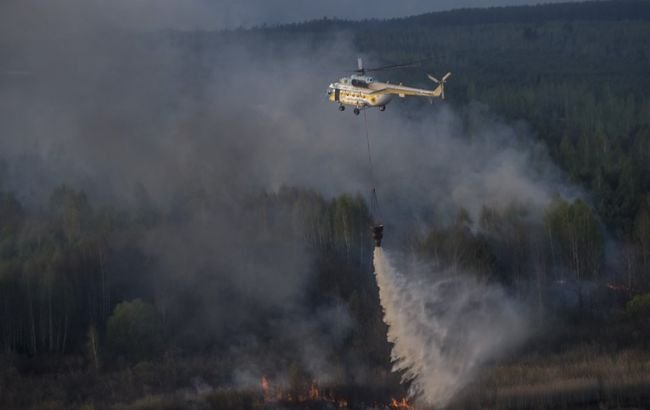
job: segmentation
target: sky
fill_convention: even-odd
[[[299,22],[326,17],[357,20],[361,19],[402,17],[436,11],[470,7],[486,7],[557,2],[562,0],[371,0],[202,0],[62,0],[55,2],[48,2],[32,0],[4,0],[0,8],[17,6],[27,19],[37,15],[47,14],[54,7],[58,12],[78,16],[77,23],[89,16],[99,16],[111,25],[119,24],[136,28],[153,30],[158,29],[225,29],[260,25]]]

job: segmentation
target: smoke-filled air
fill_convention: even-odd
[[[464,1],[462,5],[445,2],[332,1],[318,5],[296,0],[190,1],[7,0],[0,5],[0,409],[140,410],[144,409],[251,410],[390,409],[646,408],[650,402],[650,107],[650,5],[643,0],[534,4],[526,0]]]

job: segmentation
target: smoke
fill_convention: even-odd
[[[155,205],[168,209],[180,192],[205,190],[232,207],[244,195],[264,189],[276,190],[283,185],[306,186],[331,197],[342,192],[366,191],[372,182],[365,159],[364,125],[361,118],[339,111],[324,98],[327,84],[354,68],[359,53],[350,34],[332,33],[316,38],[287,38],[280,33],[238,34],[141,32],[150,14],[138,9],[129,9],[140,24],[127,27],[107,17],[124,10],[121,2],[111,8],[107,3],[67,0],[61,5],[41,3],[34,11],[26,2],[9,2],[0,24],[2,69],[24,70],[28,75],[17,77],[0,76],[0,120],[2,124],[0,187],[18,192],[24,202],[43,203],[52,187],[63,183],[86,190],[94,199],[133,206],[135,193],[144,191]],[[367,112],[379,194],[390,218],[402,221],[439,210],[441,219],[465,206],[475,218],[483,205],[501,208],[514,202],[543,209],[555,193],[569,191],[541,145],[534,142],[527,128],[500,123],[484,106],[470,105],[464,112],[447,108],[444,104],[403,106],[397,98],[385,113]],[[413,85],[430,88],[434,86],[422,72],[422,81]],[[453,77],[448,86],[448,98],[454,100]],[[154,11],[174,9],[164,1]],[[378,59],[365,55],[367,65]]]
[[[416,266],[408,277],[395,269],[391,258],[386,255],[382,248],[375,248],[374,258],[375,270],[385,322],[388,326],[388,341],[393,344],[391,357],[394,371],[401,372],[405,381],[410,381],[410,394],[437,408],[447,405],[455,394],[471,380],[481,365],[499,356],[522,340],[526,333],[527,321],[521,307],[509,299],[502,289],[457,272],[434,271],[429,276],[425,276],[424,268]]]
[[[235,330],[258,335],[260,312],[295,318],[292,329],[304,337],[290,340],[295,346],[307,339],[314,341],[299,353],[305,357],[322,357],[312,352],[327,349],[317,341],[329,338],[338,344],[353,327],[342,306],[315,314],[302,312],[304,290],[312,275],[312,261],[304,243],[281,228],[291,225],[292,217],[279,213],[272,235],[260,231],[244,204],[261,191],[277,191],[284,185],[310,188],[329,198],[342,193],[366,191],[375,179],[388,231],[403,233],[445,222],[462,207],[476,220],[484,205],[501,210],[513,203],[525,205],[538,215],[555,194],[575,195],[526,127],[502,123],[478,103],[456,110],[442,104],[426,105],[391,103],[386,112],[367,112],[376,174],[368,175],[363,118],[338,110],[325,99],[326,86],[355,66],[358,51],[351,36],[333,32],[306,39],[269,33],[147,32],[177,14],[193,16],[180,2],[160,2],[157,9],[123,7],[125,3],[67,1],[54,3],[9,2],[0,17],[0,69],[25,71],[25,76],[0,77],[0,189],[14,191],[27,206],[42,208],[54,187],[63,184],[86,191],[94,203],[136,211],[143,201],[167,216],[184,207],[183,215],[149,231],[140,238],[141,250],[154,261],[157,305],[167,312],[177,311],[192,333],[199,329],[219,340]],[[477,365],[497,351],[495,336],[478,345],[456,338],[478,336],[474,329],[490,330],[479,324],[470,329],[452,319],[459,317],[479,318],[462,301],[485,302],[480,314],[497,313],[492,319],[508,318],[495,301],[500,291],[468,279],[446,279],[427,285],[431,295],[450,287],[466,298],[456,302],[435,299],[403,281],[387,267],[383,280],[391,280],[389,288],[380,284],[387,313],[398,315],[390,324],[396,347],[408,344],[401,367],[417,369],[416,388],[444,398],[465,382]],[[393,302],[392,283],[401,286],[411,305]],[[427,322],[424,308],[440,308],[440,301],[451,309],[446,313],[428,311],[437,322]],[[326,362],[314,361],[308,367],[328,373]],[[463,368],[454,367],[451,358],[463,352]],[[424,74],[416,86],[433,87]],[[448,99],[454,100],[453,79],[448,85]],[[404,322],[399,315],[415,315],[413,323]],[[287,333],[287,325],[268,332]],[[443,337],[438,345],[426,338]],[[423,360],[415,362],[416,349]],[[487,295],[475,301],[481,290]],[[368,54],[366,62],[378,61]]]

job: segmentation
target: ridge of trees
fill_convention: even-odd
[[[564,22],[593,21],[645,21],[650,20],[650,6],[645,0],[594,0],[517,6],[508,6],[477,8],[463,8],[444,11],[439,11],[406,17],[386,19],[370,19],[358,21],[349,20],[344,18],[327,18],[299,23],[283,24],[269,28],[279,30],[294,29],[309,32],[337,29],[345,29],[354,30],[360,28],[372,28],[377,29],[395,27],[407,27],[415,28],[432,27],[467,26],[491,24],[536,24],[559,21]],[[268,29],[268,27],[257,27],[252,30],[263,29]]]

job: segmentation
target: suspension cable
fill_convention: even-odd
[[[373,163],[371,146],[369,134],[369,130],[367,118],[366,110],[363,110],[365,131],[366,140],[367,144],[367,148],[369,167],[370,178],[371,186],[371,212],[376,223],[378,224],[380,219],[380,212],[379,203],[375,186],[374,166]]]
[[[365,130],[365,133],[367,145],[367,150],[369,163],[370,179],[371,183],[373,186],[373,191],[374,189],[374,170],[371,151],[371,146],[370,142],[368,125],[367,118],[366,110],[363,110]]]

